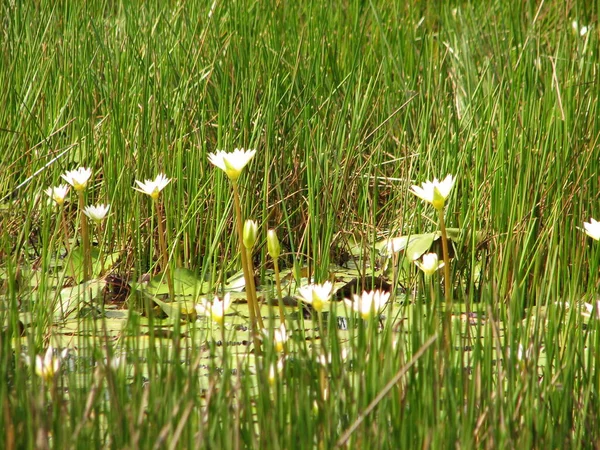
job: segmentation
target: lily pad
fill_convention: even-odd
[[[54,307],[54,316],[59,319],[65,319],[74,313],[80,311],[82,307],[91,305],[95,301],[101,301],[103,290],[107,283],[103,280],[97,279],[74,286],[69,287],[62,289]]]
[[[187,296],[194,298],[206,293],[209,291],[209,283],[201,279],[191,270],[183,268],[176,268],[172,273],[173,278],[175,295],[178,296]],[[158,295],[169,294],[169,290],[168,285],[163,273],[160,273],[153,277],[146,287],[148,293],[155,296]]]
[[[116,264],[119,258],[119,253],[105,253],[102,261],[99,249],[98,248],[91,249],[92,269],[92,277],[98,277]],[[83,281],[83,249],[79,246],[68,255],[68,261],[66,262],[65,269],[67,274],[79,282]]]

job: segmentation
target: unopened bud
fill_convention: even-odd
[[[258,230],[258,226],[256,222],[252,220],[246,220],[243,231],[243,240],[244,246],[248,249],[252,249],[256,241]]]
[[[267,235],[267,246],[269,255],[274,259],[276,259],[280,256],[281,250],[278,238],[274,229],[269,229]]]

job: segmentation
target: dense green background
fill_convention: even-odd
[[[134,279],[152,268],[157,245],[151,204],[132,188],[135,179],[154,178],[160,171],[175,179],[163,193],[172,261],[215,281],[221,271],[238,270],[228,180],[208,163],[207,154],[218,149],[257,148],[257,155],[241,179],[245,214],[258,220],[263,230],[276,227],[287,253],[286,262],[310,263],[320,280],[327,278],[330,262],[339,262],[356,242],[374,259],[373,243],[389,236],[436,230],[434,212],[408,191],[412,184],[451,173],[458,179],[447,209],[447,226],[484,232],[484,243],[468,232],[455,271],[458,304],[470,298],[492,323],[481,325],[482,341],[467,364],[461,357],[447,364],[457,371],[441,379],[440,396],[419,406],[435,384],[436,369],[411,378],[414,391],[382,406],[380,423],[361,428],[356,441],[378,439],[382,447],[444,445],[459,439],[467,446],[591,446],[598,434],[598,325],[584,323],[575,306],[584,301],[594,305],[598,289],[600,250],[580,229],[591,216],[600,219],[600,153],[598,1],[391,2],[387,1],[296,2],[4,1],[0,7],[0,246],[3,304],[0,315],[8,323],[32,291],[20,292],[19,271],[42,272],[37,302],[54,282],[46,257],[60,230],[42,189],[60,183],[60,174],[81,165],[93,168],[93,185],[86,193],[88,203],[111,203],[111,212],[102,240],[107,250],[122,255],[114,272]],[[367,389],[350,375],[339,383],[349,389],[341,403],[324,403],[318,427],[313,424],[311,389],[320,390],[322,380],[298,377],[309,392],[305,397],[278,395],[278,422],[268,402],[258,400],[252,388],[222,392],[212,405],[222,423],[201,413],[184,428],[181,446],[202,445],[195,434],[198,428],[224,446],[265,444],[284,447],[313,445],[312,435],[329,448],[399,368],[389,360],[368,362]],[[29,382],[14,373],[19,357],[1,356],[2,374],[11,380],[10,388],[0,388],[0,424],[17,423],[17,436],[32,445],[38,422],[54,428],[56,444],[83,445],[70,437],[86,403],[87,392],[71,398],[70,423],[60,423],[61,413],[40,420],[40,406],[26,394],[13,394]],[[178,397],[164,385],[152,388],[155,401],[165,409],[143,425],[136,418],[144,406],[140,375],[122,398],[133,406],[122,414],[98,411],[86,439],[105,446],[104,430],[131,416],[145,433],[141,445],[151,445],[164,424],[171,434],[179,422]],[[257,417],[228,418],[231,396],[254,404]],[[503,366],[519,343],[534,349],[531,364]],[[133,429],[117,435],[114,446],[134,445],[140,438]],[[416,338],[395,351],[409,358],[426,338]],[[181,387],[199,373],[180,369],[172,376]],[[52,328],[46,320],[35,331],[37,347]],[[14,335],[3,333],[2,354],[11,356]],[[195,408],[205,405],[201,397],[182,388]],[[260,246],[256,260],[260,270],[266,267],[265,250]],[[556,312],[546,306],[566,301],[574,307]],[[573,20],[589,29],[584,36],[573,28]],[[67,211],[76,226],[75,201]],[[381,347],[390,351],[393,339],[386,339]],[[299,404],[307,407],[298,414],[289,412]],[[410,438],[417,423],[424,428]]]

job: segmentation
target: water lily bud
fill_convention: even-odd
[[[274,259],[276,259],[280,256],[281,250],[280,244],[275,230],[269,229],[267,235],[267,246],[269,255]]]
[[[258,232],[258,226],[256,222],[252,220],[246,220],[243,230],[243,240],[244,246],[248,249],[252,249],[256,241]]]

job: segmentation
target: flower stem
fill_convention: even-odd
[[[69,234],[66,218],[65,208],[61,206],[61,217],[62,225],[64,236],[64,245],[67,252],[69,255],[70,251]]]
[[[232,184],[234,196],[234,204],[236,219],[236,226],[239,238],[239,250],[241,255],[242,265],[245,281],[248,306],[251,325],[251,330],[256,352],[260,352],[260,341],[258,337],[256,313],[257,308],[254,302],[255,297],[253,276],[249,269],[247,254],[246,249],[243,243],[243,230],[241,208],[237,183],[232,180]]]
[[[222,320],[219,325],[220,327],[222,343],[223,361],[223,367],[225,371],[228,371],[228,362],[229,358],[228,357],[228,347],[226,339],[225,325],[224,320]]]
[[[265,329],[264,324],[260,310],[256,293],[256,289],[254,277],[254,268],[252,258],[252,253],[250,249],[245,248],[246,252],[246,259],[248,267],[250,286],[250,290],[253,295],[253,301],[255,309],[255,314],[257,322],[259,329]]]
[[[71,269],[71,273],[75,274],[76,273],[73,260],[71,256],[70,241],[68,226],[67,222],[66,213],[64,206],[62,206],[61,209],[62,225],[64,236],[64,245],[67,252],[68,257],[67,258],[69,262],[68,263]],[[61,305],[62,308],[62,302]]]
[[[82,190],[78,192],[78,196],[80,216],[80,224],[83,248],[83,281],[88,281],[91,277],[91,258],[90,249],[89,232],[87,220],[87,217],[84,212],[84,195]]]
[[[433,275],[424,274],[424,281],[425,289],[429,288],[429,300],[427,306],[429,320],[431,329],[433,334],[437,333],[438,327],[438,296],[436,290],[434,286],[434,282]]]
[[[439,223],[441,234],[444,263],[444,270],[445,306],[445,338],[447,349],[450,347],[450,330],[451,324],[452,302],[452,288],[450,268],[449,254],[447,234],[445,224],[443,208],[439,210]]]
[[[162,262],[165,277],[167,278],[167,282],[169,291],[170,300],[174,301],[175,297],[173,281],[170,273],[168,252],[167,249],[165,235],[165,228],[163,222],[163,217],[161,205],[158,199],[156,199],[155,202],[158,225],[159,232],[158,233],[160,252],[161,250],[163,263]]]
[[[281,324],[285,326],[285,317],[283,303],[281,283],[280,278],[280,274],[278,262],[278,258],[273,258],[274,268],[275,272],[276,286],[278,298],[278,303],[280,319]]]
[[[99,223],[96,230],[99,248],[99,253],[100,271],[99,273],[101,277],[104,273],[105,254],[103,253],[105,252],[103,239],[104,233],[104,227],[100,224]]]

